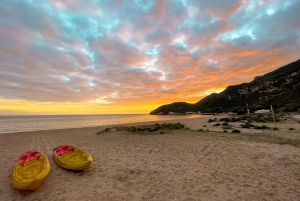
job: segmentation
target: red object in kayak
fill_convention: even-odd
[[[75,147],[66,145],[62,145],[60,146],[55,149],[53,154],[57,155],[62,156],[70,152],[74,152],[75,151]]]
[[[24,166],[25,163],[31,161],[35,159],[38,160],[40,159],[41,155],[39,152],[32,150],[34,151],[29,151],[23,154],[20,158],[18,162],[18,164],[21,164],[19,165]]]
[[[75,170],[88,170],[92,161],[93,161],[92,157],[88,153],[81,149],[71,146],[63,145],[58,147],[53,150],[53,158],[56,163],[60,166],[66,169]]]

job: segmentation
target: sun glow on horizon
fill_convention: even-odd
[[[143,105],[139,104],[123,105],[124,106],[116,105],[112,105],[107,103],[103,104],[102,101],[96,102],[91,101],[87,103],[63,103],[43,102],[39,102],[19,100],[0,99],[0,116],[5,115],[37,115],[66,114],[149,114],[153,110],[160,106],[162,104]]]

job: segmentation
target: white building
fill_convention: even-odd
[[[256,112],[254,113],[261,114],[266,113],[270,113],[272,111],[263,109],[261,110],[254,111]]]
[[[195,114],[195,112],[185,112],[185,114]]]

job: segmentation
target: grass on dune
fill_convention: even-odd
[[[226,140],[230,139],[243,141],[247,141],[261,143],[267,143],[283,145],[288,145],[296,147],[300,147],[300,139],[294,139],[277,136],[273,134],[265,133],[243,133],[237,132],[225,132],[225,129],[223,132],[217,131],[212,131],[200,129],[198,131],[189,129],[184,125],[179,122],[177,123],[167,123],[150,125],[130,126],[118,126],[107,128],[96,133],[98,135],[115,131],[125,131],[138,134],[151,135],[164,134],[167,132],[172,134],[172,130],[180,130],[192,132],[198,135],[201,135],[209,138],[218,137],[222,138],[222,140]],[[274,131],[279,133],[280,131]]]

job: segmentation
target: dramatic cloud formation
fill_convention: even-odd
[[[230,85],[251,81],[255,76],[263,74],[298,59],[300,50],[300,0],[213,0],[209,1],[191,0],[136,0],[132,1],[120,0],[0,0],[0,103],[0,111],[6,111],[5,114],[25,113],[29,110],[44,113],[108,113],[147,113],[159,105],[176,101],[196,102],[213,91],[218,92]]]

